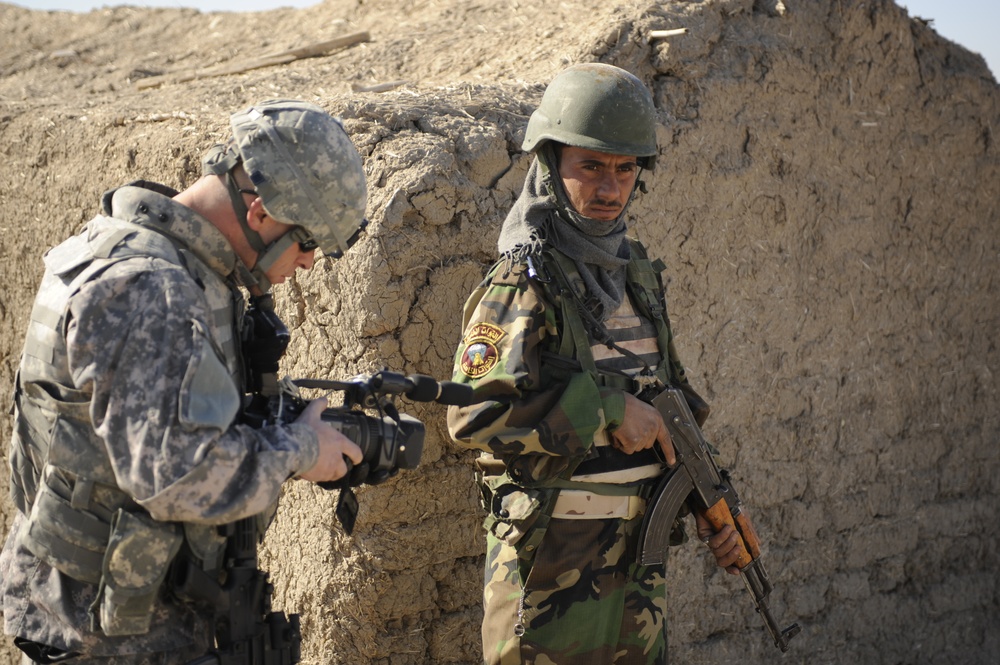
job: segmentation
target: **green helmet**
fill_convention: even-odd
[[[656,111],[651,94],[646,86],[636,77],[623,69],[602,63],[590,63],[571,66],[556,76],[546,88],[539,106],[530,117],[522,147],[527,151],[534,151],[547,140],[616,155],[629,155],[646,158],[642,166],[652,168],[657,150],[655,133]]]
[[[229,174],[236,165],[242,164],[268,214],[278,221],[304,228],[324,254],[338,256],[349,248],[365,224],[366,186],[362,160],[339,120],[313,104],[292,100],[270,100],[255,105],[230,117],[234,140],[225,146],[218,146],[207,154],[203,163],[205,172],[220,175]]]

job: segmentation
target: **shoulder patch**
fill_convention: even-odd
[[[459,363],[460,370],[467,376],[474,379],[482,377],[491,371],[499,363],[499,354],[496,345],[506,334],[504,330],[495,325],[487,323],[479,323],[471,328],[463,341],[465,345]]]
[[[233,422],[240,408],[241,398],[233,379],[226,365],[216,350],[206,326],[198,321],[192,321],[194,351],[182,381],[179,398],[179,421],[188,432],[201,427],[212,427],[225,431]]]

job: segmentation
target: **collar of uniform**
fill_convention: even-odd
[[[229,276],[235,269],[237,258],[229,243],[218,229],[205,218],[161,192],[170,190],[163,188],[155,191],[144,184],[123,186],[111,192],[111,216],[129,221],[169,236],[181,242],[196,256],[213,270],[223,276]]]

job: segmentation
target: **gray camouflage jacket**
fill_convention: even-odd
[[[92,628],[92,607],[101,605],[93,569],[76,561],[51,561],[42,528],[36,538],[27,515],[43,498],[59,510],[81,510],[96,521],[97,532],[123,512],[145,524],[160,525],[179,540],[143,553],[149,559],[131,564],[123,577],[142,577],[142,570],[164,569],[181,541],[208,534],[198,545],[212,544],[212,526],[263,513],[275,504],[283,481],[315,464],[319,446],[312,430],[296,424],[255,429],[235,423],[241,395],[238,321],[244,302],[231,277],[238,259],[220,232],[209,222],[171,199],[177,192],[144,182],[107,193],[103,213],[89,222],[81,233],[46,253],[46,271],[32,315],[16,386],[14,436],[11,447],[12,492],[20,510],[0,557],[0,586],[5,632],[60,649],[96,656],[172,651],[179,660],[205,653],[211,637],[210,613],[175,601],[156,579],[147,632],[113,637]]]

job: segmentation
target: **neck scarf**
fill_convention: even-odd
[[[578,295],[596,318],[603,322],[620,306],[625,294],[626,267],[630,258],[624,215],[627,205],[617,219],[611,222],[589,218],[577,213],[569,202],[557,172],[553,167],[556,162],[553,147],[548,142],[542,146],[528,172],[521,194],[504,221],[498,243],[500,254],[509,259],[520,261],[548,246],[560,251],[574,262],[586,288],[586,293]]]

